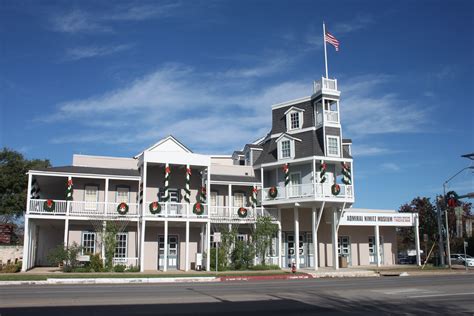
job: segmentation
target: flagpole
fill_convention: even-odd
[[[326,38],[325,24],[323,20],[323,39],[324,47],[325,65],[326,79],[328,79],[328,69],[327,56],[326,41],[325,37]]]

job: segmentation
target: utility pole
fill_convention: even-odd
[[[438,245],[439,243],[439,253],[440,265],[444,267],[445,265],[445,255],[444,246],[442,222],[441,209],[441,205],[444,204],[444,197],[438,197],[437,200],[437,218],[438,230],[439,240]]]

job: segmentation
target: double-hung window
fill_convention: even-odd
[[[294,112],[290,113],[290,128],[291,130],[295,129],[299,129],[300,127],[300,112]]]
[[[120,203],[122,202],[129,203],[129,195],[130,195],[128,187],[117,187],[116,190],[116,202]]]
[[[335,156],[339,157],[340,156],[339,149],[339,137],[335,136],[327,136],[327,155],[330,156]]]
[[[291,144],[290,140],[283,140],[281,143],[281,158],[283,159],[292,157],[291,156]]]
[[[127,233],[123,232],[124,233],[117,233],[116,236],[116,245],[115,249],[114,258],[126,258],[127,256]]]
[[[234,207],[245,207],[245,194],[243,193],[234,193]]]
[[[82,255],[90,255],[95,253],[95,242],[96,236],[95,232],[83,232],[82,235]]]
[[[94,210],[98,210],[98,187],[94,185],[86,185],[84,191],[85,196],[84,198],[86,203],[85,204],[85,209],[90,211]]]

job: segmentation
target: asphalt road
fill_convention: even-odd
[[[346,314],[371,315],[428,315],[432,314],[447,315],[474,315],[474,274],[465,275],[402,277],[321,279],[249,282],[167,284],[92,285],[72,285],[0,286],[0,316],[19,315],[48,315],[85,316],[102,315],[237,315],[241,316],[256,315],[313,315],[317,314],[332,315]]]

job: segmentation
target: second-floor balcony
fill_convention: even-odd
[[[126,203],[127,209],[126,211],[121,209],[121,203],[117,202],[96,202],[74,201],[57,200],[35,199],[31,199],[30,202],[29,214],[50,215],[65,215],[83,217],[112,217],[116,216],[131,217],[138,217],[140,213],[139,208],[137,203]]]
[[[278,213],[277,209],[258,207],[253,208],[251,207],[244,207],[245,212],[241,211],[241,207],[217,206],[210,206],[210,214],[211,220],[218,222],[255,222],[258,217],[269,216],[273,220],[278,220]]]
[[[340,190],[338,194],[334,194],[332,186],[334,185],[330,183],[308,183],[304,184],[283,186],[277,186],[264,188],[261,195],[262,203],[269,202],[267,203],[278,202],[285,200],[309,199],[320,200],[353,200],[353,185],[338,184]]]

